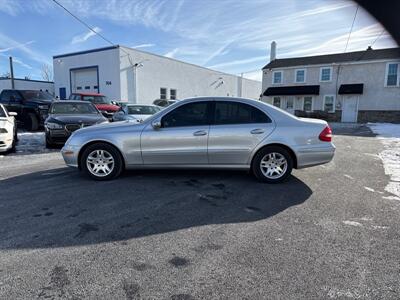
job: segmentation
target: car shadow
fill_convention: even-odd
[[[271,217],[293,206],[301,204],[311,196],[312,191],[304,182],[293,176],[286,182],[279,184],[265,184],[257,182],[254,178],[245,172],[229,171],[132,171],[124,173],[122,177],[114,181],[100,182],[93,181],[68,168],[61,168],[13,177],[0,181],[0,249],[41,248],[87,245],[108,242],[123,242],[129,239],[165,233],[207,225],[249,222],[261,220]]]
[[[375,137],[376,135],[369,127],[363,124],[358,124],[351,126],[346,126],[346,124],[345,124],[340,127],[333,127],[332,130],[333,135],[355,136],[362,137]]]

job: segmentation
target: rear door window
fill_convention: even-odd
[[[250,105],[238,102],[221,101],[217,101],[215,105],[215,119],[214,124],[217,125],[240,124],[263,123],[271,123],[271,119],[263,112],[257,108]]]

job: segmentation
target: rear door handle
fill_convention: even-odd
[[[254,134],[263,134],[265,132],[264,129],[254,129],[249,133]]]
[[[207,135],[207,132],[203,130],[198,130],[200,131],[196,131],[192,134],[195,136],[202,136]]]

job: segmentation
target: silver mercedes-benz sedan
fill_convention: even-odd
[[[294,168],[300,169],[326,163],[332,160],[336,148],[332,143],[332,131],[324,120],[299,118],[271,105],[258,101],[248,99],[227,97],[198,97],[180,101],[153,115],[139,124],[127,121],[93,126],[75,131],[66,143],[61,152],[67,165],[78,168],[91,177],[98,180],[108,180],[116,177],[125,169],[154,168],[218,168],[251,170],[258,179],[265,182],[274,183],[285,180]]]

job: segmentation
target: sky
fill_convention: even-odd
[[[57,0],[64,6],[113,43],[135,48],[225,72],[235,74],[243,73],[246,78],[261,80],[262,74],[261,69],[269,60],[270,42],[277,41],[277,58],[295,57],[344,52],[349,33],[358,4],[348,0],[165,0]],[[9,71],[8,57],[13,56],[15,77],[21,78],[42,79],[41,70],[43,64],[52,64],[52,56],[56,55],[102,47],[111,45],[90,31],[51,0],[0,0],[0,75]],[[395,47],[396,43],[377,21],[361,8],[358,9],[347,51],[365,50],[379,36],[373,47],[373,49]]]

